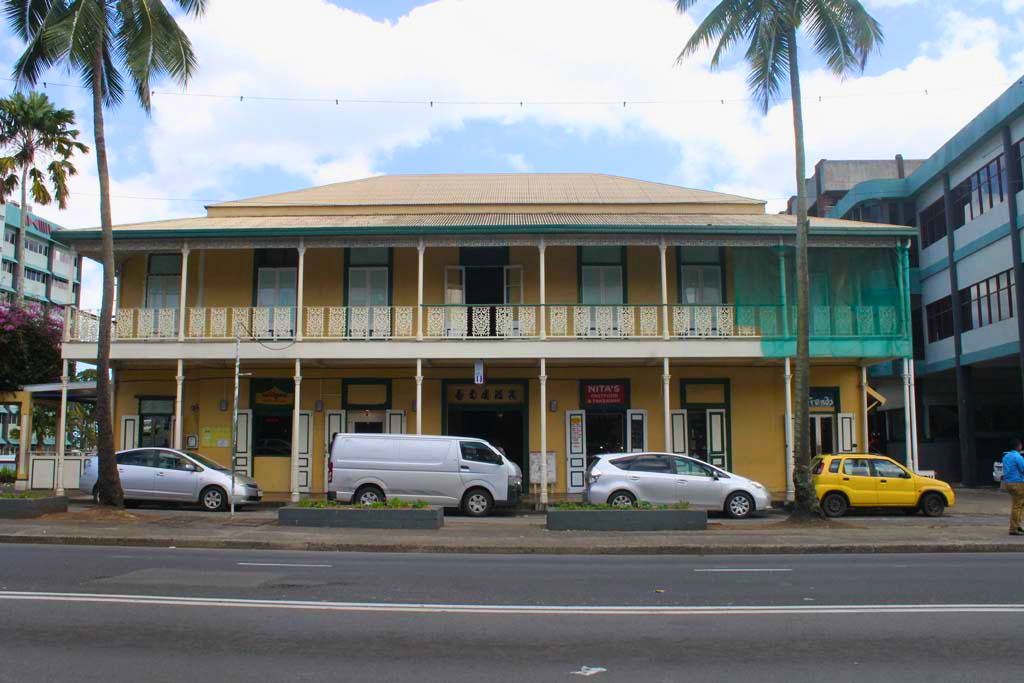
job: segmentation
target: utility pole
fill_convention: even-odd
[[[237,451],[238,403],[239,398],[240,368],[240,337],[236,335],[235,354],[234,385],[231,449],[230,457],[231,461],[231,491],[229,495],[230,509],[230,515],[234,516],[235,512],[234,495],[236,483],[236,469],[235,458]]]

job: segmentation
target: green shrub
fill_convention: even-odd
[[[4,467],[0,469],[0,484],[13,484],[16,480],[16,473],[14,469],[10,467]]]
[[[563,502],[550,506],[551,509],[558,510],[577,510],[581,511],[600,510],[622,510],[626,511],[641,510],[687,510],[690,506],[689,502],[684,501],[668,505],[652,505],[651,503],[640,501],[635,506],[625,507],[619,507],[606,504],[591,504],[579,502]]]
[[[300,501],[295,505],[298,507],[316,509],[422,509],[428,507],[427,503],[421,500],[409,501],[398,498],[390,498],[384,502],[380,502],[369,505],[348,504],[335,501],[317,500],[304,500]]]

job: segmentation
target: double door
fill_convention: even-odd
[[[672,452],[689,456],[724,469],[728,469],[728,439],[727,410],[723,408],[712,408],[702,409],[691,408],[672,411],[671,420]]]

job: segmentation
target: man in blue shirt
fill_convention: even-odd
[[[1012,502],[1009,535],[1024,535],[1024,528],[1021,527],[1022,517],[1024,513],[1024,457],[1020,452],[1024,446],[1020,439],[1014,439],[1011,443],[1011,448],[1004,456],[1002,460],[1003,466],[1003,482],[1006,490],[1011,496]]]

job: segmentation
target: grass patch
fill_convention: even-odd
[[[649,502],[637,502],[635,506],[623,507],[612,506],[608,504],[591,504],[575,502],[566,502],[560,503],[550,506],[550,509],[559,510],[582,511],[605,510],[620,510],[624,511],[647,510],[688,510],[690,506],[689,502],[684,501],[668,505],[654,505]]]
[[[365,505],[340,503],[336,501],[316,500],[303,500],[296,503],[296,507],[314,509],[423,509],[428,507],[427,503],[421,500],[409,501],[398,498],[391,498],[386,501]]]
[[[48,492],[24,491],[22,492],[4,493],[0,493],[0,499],[33,499],[46,497],[50,497],[52,494]]]

